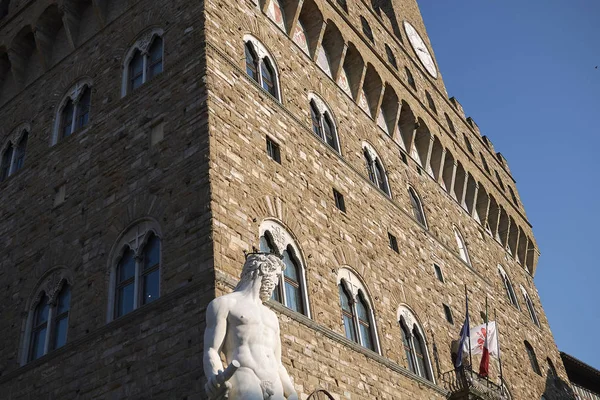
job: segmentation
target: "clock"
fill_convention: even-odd
[[[434,60],[426,46],[424,41],[414,27],[408,22],[404,20],[404,26],[406,34],[416,54],[420,61],[427,71],[432,77],[437,79],[438,75]]]

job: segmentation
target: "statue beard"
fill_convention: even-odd
[[[269,275],[265,275],[261,281],[261,285],[259,293],[260,298],[263,303],[270,299],[275,288],[276,284],[274,277]]]

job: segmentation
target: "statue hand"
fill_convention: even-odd
[[[231,388],[231,384],[227,381],[221,384],[217,381],[217,375],[212,375],[208,380],[205,386],[205,391],[207,395],[209,400],[217,400],[226,399]]]

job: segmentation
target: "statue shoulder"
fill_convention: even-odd
[[[210,302],[208,306],[208,312],[214,312],[227,311],[233,306],[237,303],[238,297],[235,292],[231,293],[217,297]]]

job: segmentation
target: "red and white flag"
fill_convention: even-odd
[[[484,354],[484,348],[487,340],[487,349],[490,357],[498,358],[499,353],[497,337],[496,322],[491,320],[487,325],[487,330],[486,328],[486,323],[470,329],[470,343],[465,341],[464,351],[468,353],[470,345],[471,354]]]
[[[489,373],[489,361],[490,355],[488,346],[489,344],[489,324],[486,324],[486,332],[484,340],[482,357],[480,364],[479,375],[483,377],[488,377]]]

